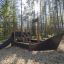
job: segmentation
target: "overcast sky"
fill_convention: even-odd
[[[35,11],[35,13],[39,12],[40,8],[39,2],[38,4],[35,0],[34,4],[35,3],[34,7]],[[16,0],[18,1],[17,6],[19,7],[17,7],[19,11],[18,13],[22,14],[21,13],[21,0]],[[22,11],[24,11],[24,6],[28,6],[26,2],[26,0],[22,0],[22,5],[23,3],[22,7]]]

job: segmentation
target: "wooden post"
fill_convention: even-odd
[[[35,30],[36,36],[36,38],[39,43],[40,39],[40,34],[39,27],[39,23],[38,18],[37,18],[33,20],[33,23],[35,23],[35,26],[36,30],[35,28],[36,32]]]
[[[40,40],[40,36],[39,27],[39,23],[38,19],[39,18],[35,19],[36,27],[36,36],[38,43]]]

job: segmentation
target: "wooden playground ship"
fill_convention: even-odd
[[[11,43],[11,46],[15,46],[18,47],[29,50],[41,51],[42,50],[56,50],[58,47],[64,33],[63,32],[61,33],[56,34],[55,36],[51,37],[46,40],[42,41],[44,40],[39,40],[39,36],[37,36],[37,40],[32,39],[31,36],[30,32],[23,32],[19,31],[15,31],[11,33],[11,35],[7,40],[2,43],[4,44],[0,44],[0,49],[1,49],[7,46]],[[36,31],[37,35],[39,35],[38,26],[39,28],[38,22],[37,20],[37,33]]]
[[[21,37],[21,41],[20,39],[16,39],[16,41],[14,41],[14,31],[9,38],[10,39],[8,39],[2,44],[0,44],[0,49],[1,49],[7,46],[11,43],[12,47],[13,46],[19,47],[25,49],[38,51],[45,50],[56,50],[58,47],[63,35],[63,33],[61,33],[52,37],[48,39],[43,41],[33,40],[32,40],[28,38],[28,42],[23,41],[25,42],[23,42],[22,38],[24,37],[22,33],[22,37],[20,36],[21,34],[21,32],[15,32],[15,34],[16,38]],[[24,32],[24,34],[25,34],[25,33]]]

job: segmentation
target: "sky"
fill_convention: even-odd
[[[34,7],[36,15],[39,11],[40,9],[40,7],[39,2],[38,4],[35,0],[34,4],[35,3]],[[17,7],[19,11],[18,13],[21,14],[21,0],[16,0],[18,1],[17,6],[19,7]],[[28,6],[26,2],[26,0],[22,0],[22,5],[23,3],[22,7],[22,11],[24,11],[24,7],[27,6]]]
[[[21,0],[17,0],[17,5],[16,3],[17,9],[17,13],[20,14],[21,14]],[[18,11],[19,11],[19,12],[18,13]]]
[[[0,6],[3,4],[4,0],[0,0]]]

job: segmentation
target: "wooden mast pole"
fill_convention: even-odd
[[[39,21],[37,17],[36,22],[36,33],[37,41],[39,42],[40,41],[40,37],[38,36],[40,36],[39,32],[40,34],[39,29]]]

